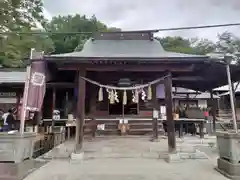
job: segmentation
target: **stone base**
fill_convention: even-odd
[[[218,158],[217,163],[218,164],[216,170],[225,176],[232,179],[240,179],[240,164],[232,164],[232,163],[220,158]]]
[[[8,133],[3,132],[1,133],[0,134],[0,161],[3,162],[11,162],[20,163],[24,161],[26,159],[31,159],[33,154],[34,145],[35,139],[37,135],[36,133],[30,133],[26,132],[22,135],[21,135],[17,132],[12,134],[8,134]]]
[[[83,151],[79,152],[75,153],[75,152],[71,154],[71,160],[82,161],[84,158],[84,152]]]
[[[175,153],[171,154],[168,154],[166,158],[165,159],[166,162],[171,163],[180,162],[181,161],[181,157],[179,153]]]
[[[193,159],[208,159],[208,158],[205,153],[199,151],[191,152],[180,152],[178,151],[175,153],[170,154],[170,153],[166,155],[165,156],[164,158],[166,162],[170,163],[179,162],[184,160]],[[161,160],[161,157],[160,158]]]

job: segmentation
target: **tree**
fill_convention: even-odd
[[[100,31],[107,31],[107,26],[102,23],[94,16],[90,18],[78,14],[74,15],[62,16],[53,17],[52,21],[45,26],[47,31],[52,32],[54,33],[49,37],[53,40],[55,48],[54,54],[55,53],[65,53],[74,51],[80,51],[82,48],[86,40],[92,36],[92,33]],[[53,34],[57,32],[83,32],[83,33],[84,34]],[[84,33],[84,32],[92,32],[90,33]]]
[[[20,32],[20,33],[12,34],[0,35],[0,64],[7,67],[20,67],[24,65],[23,60],[29,57],[30,49],[35,48],[42,51],[49,52],[53,51],[54,47],[52,41],[47,36],[26,34],[20,34],[22,32],[26,32],[30,33],[36,31],[37,26],[45,26],[46,20],[44,19],[42,10],[43,6],[41,0],[2,0],[0,3],[0,32]]]
[[[234,54],[238,52],[240,52],[240,38],[231,33],[227,32],[225,32],[223,33],[218,35],[218,39],[219,39],[216,44],[217,48],[217,51],[223,53],[227,53]]]
[[[2,44],[0,50],[0,64],[1,64],[6,67],[21,67],[25,65],[24,63],[24,59],[29,58],[31,48],[35,48],[38,51],[43,51],[46,53],[50,53],[54,51],[54,46],[52,41],[47,35],[35,34],[34,35],[24,34],[18,35],[20,34],[12,34],[2,40]],[[30,33],[33,32],[40,31],[41,30],[25,30]],[[23,29],[22,32],[24,31]]]
[[[207,39],[201,39],[195,38],[190,40],[191,42],[191,46],[193,49],[193,54],[204,55],[208,54],[209,53],[214,52],[216,49],[216,44],[211,41]]]
[[[0,3],[0,31],[17,31],[21,30],[22,27],[29,27],[29,28],[33,27],[37,27],[37,23],[38,24],[44,25],[46,21],[44,18],[42,9],[43,5],[42,0],[1,0]]]
[[[186,53],[188,54],[193,52],[193,50],[191,46],[190,41],[187,39],[185,39],[181,37],[163,37],[165,38],[160,38],[159,40],[164,49],[164,50],[169,51],[175,52]]]
[[[206,39],[200,39],[196,38],[192,39],[187,39],[180,37],[166,37],[162,38],[158,38],[164,49],[164,50],[169,51],[183,53],[190,54],[194,54],[201,55],[209,53],[215,50],[215,48],[216,48],[214,43]]]

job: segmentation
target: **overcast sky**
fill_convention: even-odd
[[[44,0],[44,6],[46,10],[45,14],[49,18],[56,15],[63,15],[79,13],[83,15],[92,16],[94,13],[98,19],[109,26],[121,28],[123,30],[136,30],[177,27],[188,26],[192,26],[227,23],[240,23],[240,0]],[[232,27],[208,29],[167,32],[162,32],[157,35],[161,36],[172,35],[170,36],[180,35],[186,37],[200,37],[215,40],[218,33],[226,31],[234,32],[235,34],[240,36],[240,26],[238,27]]]

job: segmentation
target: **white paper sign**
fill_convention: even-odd
[[[155,119],[159,118],[159,111],[157,110],[153,110],[153,118],[157,118]]]
[[[53,120],[57,121],[55,120],[60,120],[60,111],[58,110],[54,110],[53,113],[53,118],[52,116]]]
[[[163,115],[167,114],[166,113],[166,107],[164,106],[160,106],[160,113]]]
[[[97,127],[98,130],[100,130],[104,131],[105,129],[105,124],[98,124]]]
[[[128,122],[127,118],[126,120],[125,118],[123,122],[125,123],[123,124],[125,124],[129,123]]]

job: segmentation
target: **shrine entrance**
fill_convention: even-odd
[[[127,101],[125,105],[124,106],[123,99],[123,91],[119,91],[118,93],[119,97],[119,102],[115,102],[114,104],[109,103],[109,115],[117,115],[123,117],[126,115],[130,116],[131,115],[137,115],[138,113],[138,103],[134,103],[132,100],[132,95],[131,91],[127,91]]]
[[[167,125],[166,129],[168,137],[168,148],[169,153],[176,153],[176,148],[175,125],[174,115],[172,87],[182,87],[204,92],[210,91],[214,88],[222,85],[227,78],[223,75],[226,70],[226,66],[222,61],[209,58],[208,56],[202,56],[165,51],[158,40],[154,38],[155,31],[128,31],[124,32],[120,32],[104,32],[94,34],[92,38],[88,39],[84,45],[82,51],[63,54],[59,54],[44,56],[44,60],[48,63],[49,72],[72,71],[76,71],[75,75],[74,84],[78,87],[76,109],[76,137],[75,152],[82,152],[84,136],[84,124],[87,116],[86,113],[85,101],[89,102],[90,90],[86,87],[90,84],[93,85],[91,94],[95,94],[91,100],[91,105],[87,105],[92,108],[92,111],[95,119],[101,116],[105,119],[108,114],[119,116],[133,114],[137,114],[136,118],[141,124],[146,119],[150,120],[147,125],[139,126],[139,129],[146,128],[152,132],[152,140],[158,139],[159,129],[160,125],[159,118],[160,105],[157,98],[159,95],[164,94],[166,110],[166,118],[162,119]],[[157,90],[156,86],[161,83],[165,85],[163,90]],[[233,74],[238,74],[240,70],[236,67]],[[213,111],[215,115],[216,110],[214,106]],[[212,122],[215,122],[215,117]]]

